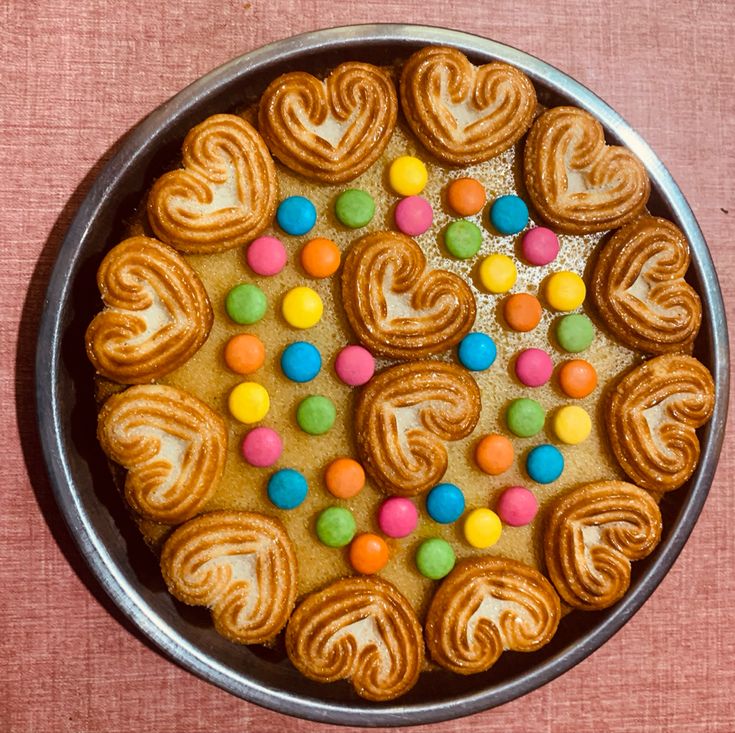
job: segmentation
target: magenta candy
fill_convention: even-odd
[[[522,351],[518,356],[515,363],[515,372],[518,379],[525,385],[531,387],[538,387],[549,381],[553,371],[553,363],[551,358],[548,353],[540,349],[533,348]]]
[[[396,225],[401,232],[410,236],[417,236],[427,231],[431,226],[433,222],[433,211],[429,202],[421,196],[410,196],[401,200],[397,205],[395,211],[395,221]]]
[[[522,256],[529,264],[538,266],[545,265],[553,261],[559,253],[559,243],[556,234],[550,229],[543,227],[536,227],[531,229],[524,235],[521,245]]]
[[[243,456],[248,463],[256,467],[267,467],[272,465],[280,458],[283,448],[283,443],[281,437],[275,430],[265,427],[258,427],[249,431],[244,437],[241,448]]]
[[[405,537],[415,530],[418,522],[418,511],[416,507],[410,500],[400,497],[392,497],[385,501],[379,509],[378,518],[379,527],[384,534],[390,537],[397,538]]]
[[[363,347],[358,345],[351,345],[343,348],[336,357],[335,364],[335,370],[337,375],[341,381],[350,386],[359,386],[364,384],[371,379],[375,371],[375,360],[371,353]]]
[[[496,506],[496,511],[502,522],[511,526],[524,526],[530,523],[534,518],[538,510],[538,503],[533,493],[525,487],[519,486],[514,486],[505,490],[500,497]]]
[[[249,245],[246,255],[247,262],[250,267],[256,274],[264,276],[271,276],[280,272],[286,264],[287,258],[287,254],[284,246],[279,239],[269,236],[263,236],[256,239]]]

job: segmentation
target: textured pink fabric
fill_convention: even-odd
[[[560,67],[599,93],[645,136],[680,183],[709,239],[732,320],[735,285],[733,166],[735,151],[734,23],[731,0],[620,0],[616,2],[515,0],[511,3],[423,0],[287,0],[146,2],[142,0],[5,0],[0,6],[3,69],[0,73],[0,178],[2,266],[0,270],[0,377],[3,454],[0,470],[0,730],[18,733],[49,731],[135,731],[139,733],[313,730],[325,728],[262,710],[201,681],[163,658],[121,621],[84,566],[55,509],[43,471],[34,427],[32,369],[33,343],[50,266],[70,218],[114,142],[158,104],[207,71],[241,53],[290,34],[332,25],[384,21],[410,21],[463,29],[517,46]],[[712,493],[692,537],[673,570],[647,604],[613,640],[567,675],[516,702],[478,716],[433,727],[437,731],[487,730],[574,733],[732,732],[735,728],[735,648],[733,630],[735,543],[735,452],[727,443]]]

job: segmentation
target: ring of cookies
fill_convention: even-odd
[[[180,166],[157,177],[123,241],[108,251],[97,273],[102,307],[87,329],[85,350],[97,373],[98,441],[110,460],[124,469],[118,486],[159,561],[168,591],[182,603],[209,608],[215,630],[237,644],[272,644],[280,633],[296,670],[325,684],[348,679],[357,694],[371,701],[394,700],[437,666],[462,675],[484,672],[504,653],[536,651],[552,639],[564,613],[604,609],[622,599],[630,584],[632,563],[652,553],[662,536],[659,499],[691,478],[700,456],[697,432],[713,414],[715,393],[711,374],[692,354],[702,315],[700,298],[687,280],[689,244],[675,225],[646,212],[650,184],[644,167],[627,149],[606,143],[604,129],[588,112],[570,106],[541,109],[532,83],[519,69],[497,61],[477,67],[457,49],[428,46],[393,68],[347,61],[322,79],[298,70],[273,80],[255,105],[237,114],[216,114],[191,129],[183,143]]]

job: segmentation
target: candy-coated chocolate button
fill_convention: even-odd
[[[265,314],[267,307],[267,300],[265,295],[259,287],[250,283],[241,283],[231,289],[226,297],[225,307],[229,317],[238,324],[249,325],[259,321]]]
[[[297,409],[296,417],[300,428],[305,432],[312,435],[321,435],[329,431],[333,425],[336,417],[336,409],[333,402],[329,398],[319,395],[312,395],[302,400]]]
[[[509,469],[512,465],[514,458],[514,450],[512,442],[505,436],[497,434],[491,434],[482,438],[478,443],[475,449],[475,460],[479,468],[484,472],[491,475],[500,475]]]
[[[517,293],[511,295],[504,301],[503,308],[503,315],[510,328],[518,332],[526,332],[530,331],[536,327],[540,321],[542,314],[542,308],[538,299],[534,296],[528,293]]]
[[[277,508],[286,510],[298,507],[306,498],[308,487],[305,477],[297,471],[292,469],[281,469],[273,474],[269,479],[267,487],[267,494],[269,499]]]
[[[550,229],[543,227],[534,227],[527,232],[522,239],[521,246],[522,258],[532,265],[541,266],[551,263],[557,256],[559,251],[559,243],[556,234]]]
[[[458,357],[463,366],[472,371],[480,371],[488,369],[494,363],[497,353],[496,345],[491,337],[483,333],[474,332],[465,336],[461,341],[458,347]]]
[[[502,532],[502,524],[497,514],[492,510],[485,508],[477,508],[469,513],[465,520],[463,530],[467,542],[475,548],[482,549],[492,546],[498,541]]]
[[[433,222],[433,211],[430,203],[422,197],[418,196],[410,196],[399,201],[396,207],[394,217],[397,228],[403,233],[413,237],[421,235],[429,229]]]
[[[470,221],[462,219],[452,222],[446,228],[444,234],[444,239],[445,245],[450,254],[459,259],[467,259],[473,257],[479,250],[482,244],[482,235],[481,231],[477,225]]]
[[[506,195],[498,198],[493,202],[490,211],[490,220],[493,227],[500,233],[504,235],[509,235],[518,233],[527,225],[529,217],[528,208],[526,204],[520,197],[513,195]]]
[[[575,405],[567,405],[557,410],[554,415],[552,422],[553,429],[558,439],[564,443],[571,445],[575,445],[584,441],[590,434],[592,425],[590,416],[582,407]]]
[[[357,495],[365,485],[365,474],[361,465],[353,459],[344,457],[336,459],[329,464],[325,472],[325,483],[328,491],[337,498],[346,499]]]
[[[568,271],[556,272],[548,278],[545,289],[546,298],[550,306],[557,311],[572,311],[583,304],[586,294],[586,287],[582,278],[576,273]]]
[[[350,545],[349,554],[349,559],[351,564],[356,571],[363,574],[374,574],[383,568],[387,564],[389,556],[388,546],[380,536],[370,533],[364,533],[355,537]]]
[[[517,271],[514,263],[512,259],[506,255],[495,253],[484,258],[480,265],[479,272],[479,277],[483,286],[487,291],[497,294],[506,292],[512,288],[516,281],[517,275]]]
[[[509,429],[512,433],[519,437],[530,437],[536,434],[543,428],[545,416],[545,412],[541,406],[537,401],[527,398],[519,398],[512,401],[508,407],[506,413],[506,422]]]
[[[402,538],[407,536],[415,530],[418,522],[418,511],[415,505],[408,499],[401,497],[392,497],[383,502],[378,513],[378,523],[381,530],[385,535],[394,538]]]
[[[316,278],[324,278],[333,275],[339,267],[341,258],[341,253],[339,248],[334,241],[320,237],[311,240],[303,247],[300,254],[300,258],[302,266],[309,276]]]
[[[511,526],[524,526],[530,523],[534,518],[538,510],[538,503],[533,493],[525,487],[518,486],[514,486],[505,490],[500,496],[496,507],[497,513],[502,522]]]
[[[282,313],[286,321],[293,327],[303,329],[310,328],[320,321],[323,313],[323,305],[320,296],[311,288],[304,286],[300,286],[292,289],[285,295],[282,304]]]
[[[259,422],[267,415],[270,405],[269,394],[263,386],[254,382],[243,382],[235,387],[230,393],[228,400],[228,407],[233,417],[242,423],[249,424]]]
[[[337,548],[347,546],[352,540],[356,531],[356,523],[353,515],[347,508],[333,506],[325,509],[319,515],[316,522],[316,532],[320,541],[327,546]]]
[[[300,236],[305,234],[312,229],[316,222],[317,216],[316,210],[312,202],[308,199],[302,196],[291,196],[282,201],[277,208],[276,217],[278,224],[282,230],[291,235]]]
[[[281,241],[274,237],[268,236],[262,236],[252,241],[247,249],[246,256],[247,263],[256,274],[263,276],[272,276],[280,272],[287,262],[287,253]]]
[[[486,193],[484,188],[480,182],[472,178],[461,178],[452,182],[447,189],[447,203],[452,210],[459,216],[471,216],[480,212],[484,205],[486,200]]]
[[[517,377],[522,384],[531,387],[538,387],[546,384],[551,377],[553,370],[553,363],[549,354],[540,349],[533,348],[522,350],[516,359],[514,368]]]
[[[389,182],[394,191],[401,196],[409,196],[419,194],[424,188],[428,180],[428,173],[425,164],[418,158],[411,156],[401,156],[392,162],[389,169]]]
[[[350,228],[355,229],[366,226],[373,218],[375,211],[375,203],[370,194],[363,190],[355,189],[348,189],[340,194],[337,198],[335,204],[335,214],[338,220],[344,225]]]
[[[456,521],[463,514],[465,507],[465,499],[463,493],[455,484],[449,483],[441,483],[432,488],[428,494],[426,500],[426,508],[429,515],[434,521],[443,524],[448,524]]]
[[[554,446],[547,444],[543,444],[532,449],[529,453],[526,459],[526,470],[530,478],[534,481],[541,484],[548,484],[558,479],[562,474],[564,467],[564,460],[560,451]]]
[[[368,382],[374,374],[375,370],[375,360],[371,353],[363,347],[358,345],[350,345],[343,348],[336,357],[335,364],[335,371],[339,379],[346,384],[350,386],[360,386]]]
[[[265,348],[261,340],[256,336],[249,334],[237,334],[229,339],[225,347],[224,354],[225,362],[229,369],[240,374],[249,374],[258,370],[264,362],[265,356]]]
[[[586,397],[593,392],[597,385],[597,376],[596,371],[592,365],[588,361],[581,359],[574,359],[564,363],[559,371],[559,383],[562,390],[566,395],[572,398],[579,399]]]
[[[267,467],[275,464],[282,454],[283,444],[281,437],[275,430],[265,427],[258,427],[249,431],[242,440],[241,451],[244,458],[250,465],[257,467]]]
[[[569,314],[560,318],[556,325],[556,338],[562,348],[568,352],[573,353],[578,353],[588,348],[594,339],[595,334],[595,330],[591,320],[585,314]]]
[[[431,538],[422,542],[417,551],[415,559],[417,567],[420,573],[426,577],[437,581],[450,573],[456,562],[455,554],[450,544],[441,538]]]
[[[315,378],[321,369],[322,363],[320,352],[313,344],[302,341],[298,341],[288,345],[282,353],[280,362],[283,373],[289,380],[299,383],[305,383]]]

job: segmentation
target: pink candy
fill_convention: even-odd
[[[283,448],[283,443],[281,437],[275,430],[265,427],[258,427],[249,431],[243,440],[241,448],[243,456],[248,463],[256,467],[267,467],[272,465],[280,458]]]
[[[337,356],[335,362],[335,370],[337,375],[341,381],[350,386],[359,386],[364,384],[371,379],[375,371],[375,360],[371,353],[363,347],[358,345],[350,345],[342,349]]]
[[[512,526],[523,526],[529,524],[534,518],[538,510],[538,503],[533,493],[524,487],[518,486],[514,486],[505,490],[500,497],[496,506],[496,511],[502,522]]]
[[[250,267],[256,274],[264,276],[271,276],[280,272],[286,264],[287,258],[287,254],[284,246],[279,239],[269,236],[263,236],[256,239],[249,245],[246,255],[247,262]]]
[[[522,351],[518,356],[515,362],[515,372],[518,379],[525,385],[531,387],[538,387],[549,381],[553,371],[553,363],[549,354],[540,349],[533,348]]]
[[[415,530],[418,522],[418,511],[416,507],[410,500],[400,497],[392,497],[384,502],[379,509],[378,518],[379,527],[384,534],[390,537],[397,538],[405,537]]]
[[[559,251],[559,244],[556,234],[550,229],[543,227],[536,227],[529,230],[524,236],[521,244],[522,256],[529,264],[538,266],[545,265],[553,261],[556,257]]]
[[[397,205],[395,211],[395,221],[396,225],[401,232],[410,236],[417,236],[427,231],[431,226],[433,222],[433,211],[429,202],[421,196],[408,196],[400,201]]]

